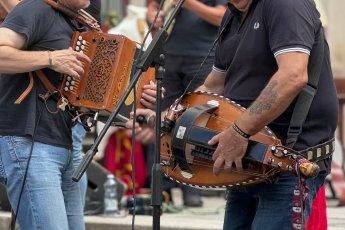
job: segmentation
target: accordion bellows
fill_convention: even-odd
[[[79,108],[86,108],[93,111],[101,111],[112,112],[124,93],[129,83],[130,79],[133,62],[135,57],[136,43],[122,35],[114,35],[105,33],[91,32],[75,32],[71,42],[71,47],[78,52],[83,52],[91,59],[91,63],[83,63],[84,73],[79,79],[69,76],[65,76],[61,85],[60,90],[69,101],[72,106]]]

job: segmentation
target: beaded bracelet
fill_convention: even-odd
[[[241,136],[248,139],[249,137],[250,139],[250,135],[241,130],[236,124],[235,121],[232,125],[233,129]]]

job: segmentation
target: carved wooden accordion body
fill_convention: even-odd
[[[71,44],[72,48],[77,51],[82,52],[91,59],[91,63],[84,63],[84,74],[79,79],[69,76],[65,76],[61,85],[60,91],[68,100],[71,105],[78,108],[86,108],[92,111],[101,111],[112,112],[118,102],[121,98],[129,83],[133,63],[136,49],[136,43],[122,35],[116,35],[94,32],[75,32]]]

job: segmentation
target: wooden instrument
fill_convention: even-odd
[[[226,173],[223,168],[219,176],[215,176],[212,171],[213,163],[212,157],[215,147],[206,144],[213,136],[229,127],[240,116],[244,109],[234,102],[220,96],[204,92],[187,93],[181,100],[177,100],[170,108],[163,121],[163,133],[161,139],[161,160],[162,170],[165,175],[173,180],[186,185],[205,188],[217,188],[239,186],[246,186],[263,182],[269,179],[278,172],[284,172],[292,174],[301,173],[309,178],[317,175],[319,170],[318,165],[305,160],[290,150],[284,148],[279,140],[270,129],[266,127],[258,133],[250,138],[247,152],[243,160],[243,171],[237,171],[235,167],[231,173]]]
[[[85,53],[91,59],[91,63],[83,63],[84,67],[84,74],[77,78],[65,75],[59,90],[67,99],[72,106],[80,110],[102,111],[104,115],[112,112],[116,105],[123,95],[130,81],[132,68],[135,57],[136,47],[136,43],[122,35],[117,35],[95,32],[75,32],[70,46],[76,51]],[[141,93],[142,86],[154,79],[154,68],[143,74],[137,85],[138,91],[136,100],[140,106],[139,100]],[[133,93],[127,97],[126,106],[130,107],[134,101]],[[129,118],[130,109],[127,114]]]
[[[45,3],[51,6],[57,10],[60,11],[72,19],[73,19],[84,25],[85,25],[94,31],[96,31],[101,32],[101,28],[97,20],[91,15],[84,10],[82,9],[77,12],[73,11],[62,4],[58,1],[54,0],[43,0]]]
[[[67,98],[68,103],[78,111],[85,112],[90,116],[96,112],[101,112],[99,118],[102,122],[111,113],[123,95],[131,79],[133,64],[136,55],[137,45],[135,42],[121,35],[115,35],[103,33],[96,19],[84,10],[80,10],[75,12],[65,6],[58,1],[54,0],[42,0],[46,3],[69,17],[90,28],[94,32],[75,32],[72,38],[71,47],[76,51],[85,53],[91,60],[91,64],[84,62],[84,74],[78,79],[65,75],[59,90],[63,96]],[[143,85],[150,84],[154,79],[155,70],[151,68],[146,72],[144,72],[136,86],[138,90],[136,99],[133,92],[128,96],[117,117],[122,123],[129,119],[129,114],[132,109],[133,102],[136,101],[139,108],[142,107],[140,100]],[[64,109],[65,104],[61,107]]]

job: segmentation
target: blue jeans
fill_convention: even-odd
[[[263,183],[246,188],[239,188],[228,190],[226,207],[223,230],[259,230],[263,229],[268,230],[288,230],[292,229],[292,214],[294,190],[295,184],[298,178],[295,176],[291,176],[286,174],[280,173],[276,181],[271,183]],[[307,180],[306,182],[309,189],[309,194],[306,203],[306,207],[304,211],[305,225],[310,213],[312,202],[315,197],[317,192],[323,184],[326,176],[328,173],[324,172],[319,174],[316,178]]]
[[[82,149],[82,145],[85,135],[86,132],[82,125],[78,122],[73,126],[72,130],[72,134],[73,152],[72,150],[74,168],[76,169],[80,164],[82,160],[82,156],[81,153]],[[85,205],[85,200],[87,188],[87,176],[85,172],[81,178],[80,177],[79,183],[82,206],[83,208]]]
[[[41,143],[35,142],[23,193],[21,198],[18,215],[18,220],[22,230],[40,229],[59,230],[81,230],[85,229],[83,218],[83,211],[80,193],[79,184],[74,182],[71,178],[74,171],[73,158],[72,154],[70,150]],[[5,184],[10,202],[15,212],[17,207],[18,202],[32,142],[30,137],[6,136],[0,136],[0,181]]]

